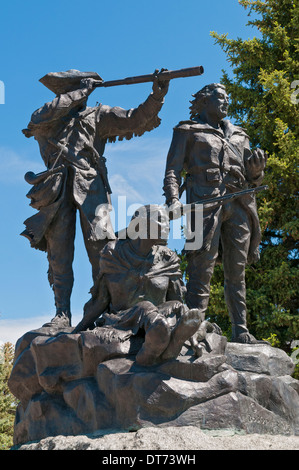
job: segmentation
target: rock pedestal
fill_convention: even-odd
[[[48,327],[26,333],[17,343],[14,367],[9,382],[10,391],[20,400],[16,415],[14,441],[16,445],[45,438],[49,436],[86,434],[101,430],[136,430],[149,426],[196,426],[202,429],[220,429],[231,428],[249,433],[299,435],[299,382],[291,377],[294,367],[292,360],[284,351],[265,344],[250,345],[227,343],[225,338],[214,333],[208,334],[205,343],[205,352],[201,358],[196,358],[186,343],[177,359],[152,367],[141,367],[136,364],[135,357],[144,339],[140,337],[128,337],[125,332],[99,329],[72,335],[71,328],[59,331]]]

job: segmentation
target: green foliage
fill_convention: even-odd
[[[272,347],[276,347],[278,348],[280,347],[280,343],[279,339],[278,339],[276,334],[271,333],[270,337],[266,338],[261,338],[264,340],[268,342],[269,342]]]
[[[293,377],[298,380],[299,380],[299,346],[295,346],[294,348],[292,343],[291,346],[292,347],[293,347],[291,356],[295,364],[295,372],[294,370]],[[298,341],[295,341],[296,344],[298,344]]]
[[[257,196],[258,209],[263,236],[261,247],[261,259],[255,266],[247,267],[247,294],[248,322],[251,332],[260,338],[276,338],[276,344],[290,353],[290,343],[299,336],[298,297],[299,278],[298,273],[298,244],[299,224],[297,216],[298,209],[299,115],[299,105],[294,98],[294,81],[298,80],[299,60],[298,46],[299,12],[298,0],[239,0],[240,5],[249,11],[249,25],[257,30],[257,36],[252,39],[229,39],[227,34],[210,33],[226,54],[232,70],[232,75],[223,70],[222,82],[226,87],[231,99],[229,115],[237,124],[247,129],[253,147],[263,148],[268,154],[267,167],[263,184],[268,184],[269,190],[262,196]],[[211,317],[218,316],[217,324],[224,326],[228,324],[227,312],[223,299],[223,275],[221,267],[217,267],[213,277],[209,311]]]
[[[8,450],[13,444],[13,430],[16,407],[17,403],[15,397],[10,392],[7,383],[9,377],[12,369],[14,354],[14,349],[13,345],[9,343],[6,343],[0,347],[0,418],[0,450]]]
[[[214,270],[213,278],[213,282],[211,283],[211,287],[209,305],[206,316],[212,323],[216,323],[221,328],[223,335],[227,337],[230,341],[232,331],[231,330],[231,322],[229,318],[228,312],[224,297],[224,279],[223,270],[221,265],[217,265]]]

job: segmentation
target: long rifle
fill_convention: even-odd
[[[187,204],[181,205],[181,207],[177,209],[170,206],[168,208],[169,216],[170,220],[176,219],[182,216],[192,212],[196,209],[196,206],[202,205],[202,210],[207,211],[213,209],[222,204],[224,204],[239,197],[250,194],[254,194],[270,188],[266,185],[257,187],[253,188],[250,188],[232,193],[229,193],[222,196],[214,197],[206,199],[202,199]],[[209,207],[209,205],[213,205],[213,207]]]
[[[193,202],[189,205],[196,205],[201,204],[204,206],[208,204],[221,204],[242,196],[245,195],[250,194],[254,194],[270,188],[266,185],[262,186],[261,186],[238,191],[221,196],[208,199],[204,199]]]
[[[123,79],[107,81],[99,81],[93,86],[98,87],[108,87],[124,85],[129,85],[150,82],[154,81],[157,76],[160,81],[169,80],[177,78],[182,78],[202,75],[204,73],[204,69],[201,65],[196,67],[187,68],[171,71],[166,70],[156,74],[156,73],[144,75],[129,77]]]
[[[202,199],[191,203],[182,205],[178,210],[179,214],[174,210],[176,212],[176,216],[174,217],[172,206],[167,207],[165,210],[169,216],[169,220],[172,220],[186,214],[187,213],[193,211],[196,206],[201,205],[203,206],[203,212],[211,209],[210,207],[206,207],[210,204],[213,204],[213,209],[218,206],[226,203],[234,199],[245,195],[258,193],[264,190],[268,190],[270,188],[266,185],[257,187],[253,188],[250,188],[232,193],[226,194],[222,196],[206,199]],[[127,236],[127,228],[125,228],[116,233],[116,237],[124,240]]]

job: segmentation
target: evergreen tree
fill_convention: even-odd
[[[10,343],[6,343],[0,347],[0,450],[7,450],[13,445],[13,431],[16,407],[16,400],[9,390],[7,383],[9,377],[12,369],[14,354],[14,346]]]
[[[299,12],[298,0],[239,0],[240,4],[249,11],[249,26],[256,28],[257,36],[252,39],[229,39],[227,34],[210,33],[223,50],[232,69],[232,75],[224,70],[221,81],[226,87],[231,99],[229,113],[229,117],[238,125],[245,128],[254,147],[260,147],[269,154],[264,182],[270,189],[261,196],[257,195],[257,201],[263,237],[261,247],[261,259],[256,265],[247,267],[247,301],[249,330],[258,338],[275,338],[275,345],[291,352],[290,343],[299,336],[298,295],[298,240],[299,228],[297,216],[298,209],[299,111],[299,97],[295,89],[299,84],[298,68],[299,62],[298,46]],[[221,267],[217,267],[213,276],[208,316],[222,327],[225,333],[229,335],[230,324],[223,296],[223,275]]]

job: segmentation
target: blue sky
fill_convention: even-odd
[[[180,120],[187,119],[190,96],[206,84],[220,80],[222,69],[230,70],[225,55],[210,35],[210,31],[228,33],[229,37],[246,39],[255,35],[256,31],[246,25],[248,20],[247,13],[236,0],[129,0],[101,1],[49,0],[12,0],[1,4],[0,24],[1,56],[0,80],[5,84],[5,104],[0,104],[0,206],[1,210],[0,253],[0,341],[14,341],[31,328],[36,328],[54,316],[54,295],[48,284],[46,254],[32,249],[27,240],[19,235],[24,229],[23,221],[36,212],[30,207],[26,194],[30,188],[24,180],[24,174],[30,170],[36,172],[44,170],[36,141],[24,137],[21,130],[27,126],[33,111],[54,98],[53,94],[38,81],[48,72],[67,70],[73,68],[83,71],[96,71],[105,81],[135,75],[152,73],[156,68],[176,69],[204,65],[204,76],[173,80],[160,115],[162,121],[159,128],[136,139],[107,145],[105,153],[114,202],[119,195],[127,196],[129,204],[163,203],[162,190],[166,156],[172,137],[172,129]],[[75,282],[72,300],[73,324],[81,318],[84,303],[89,299],[89,290],[92,283],[89,265],[78,226],[74,266]],[[93,106],[96,102],[128,108],[137,107],[151,92],[151,84],[97,89],[89,98],[89,105]],[[171,248],[182,248],[182,242],[170,243]]]

